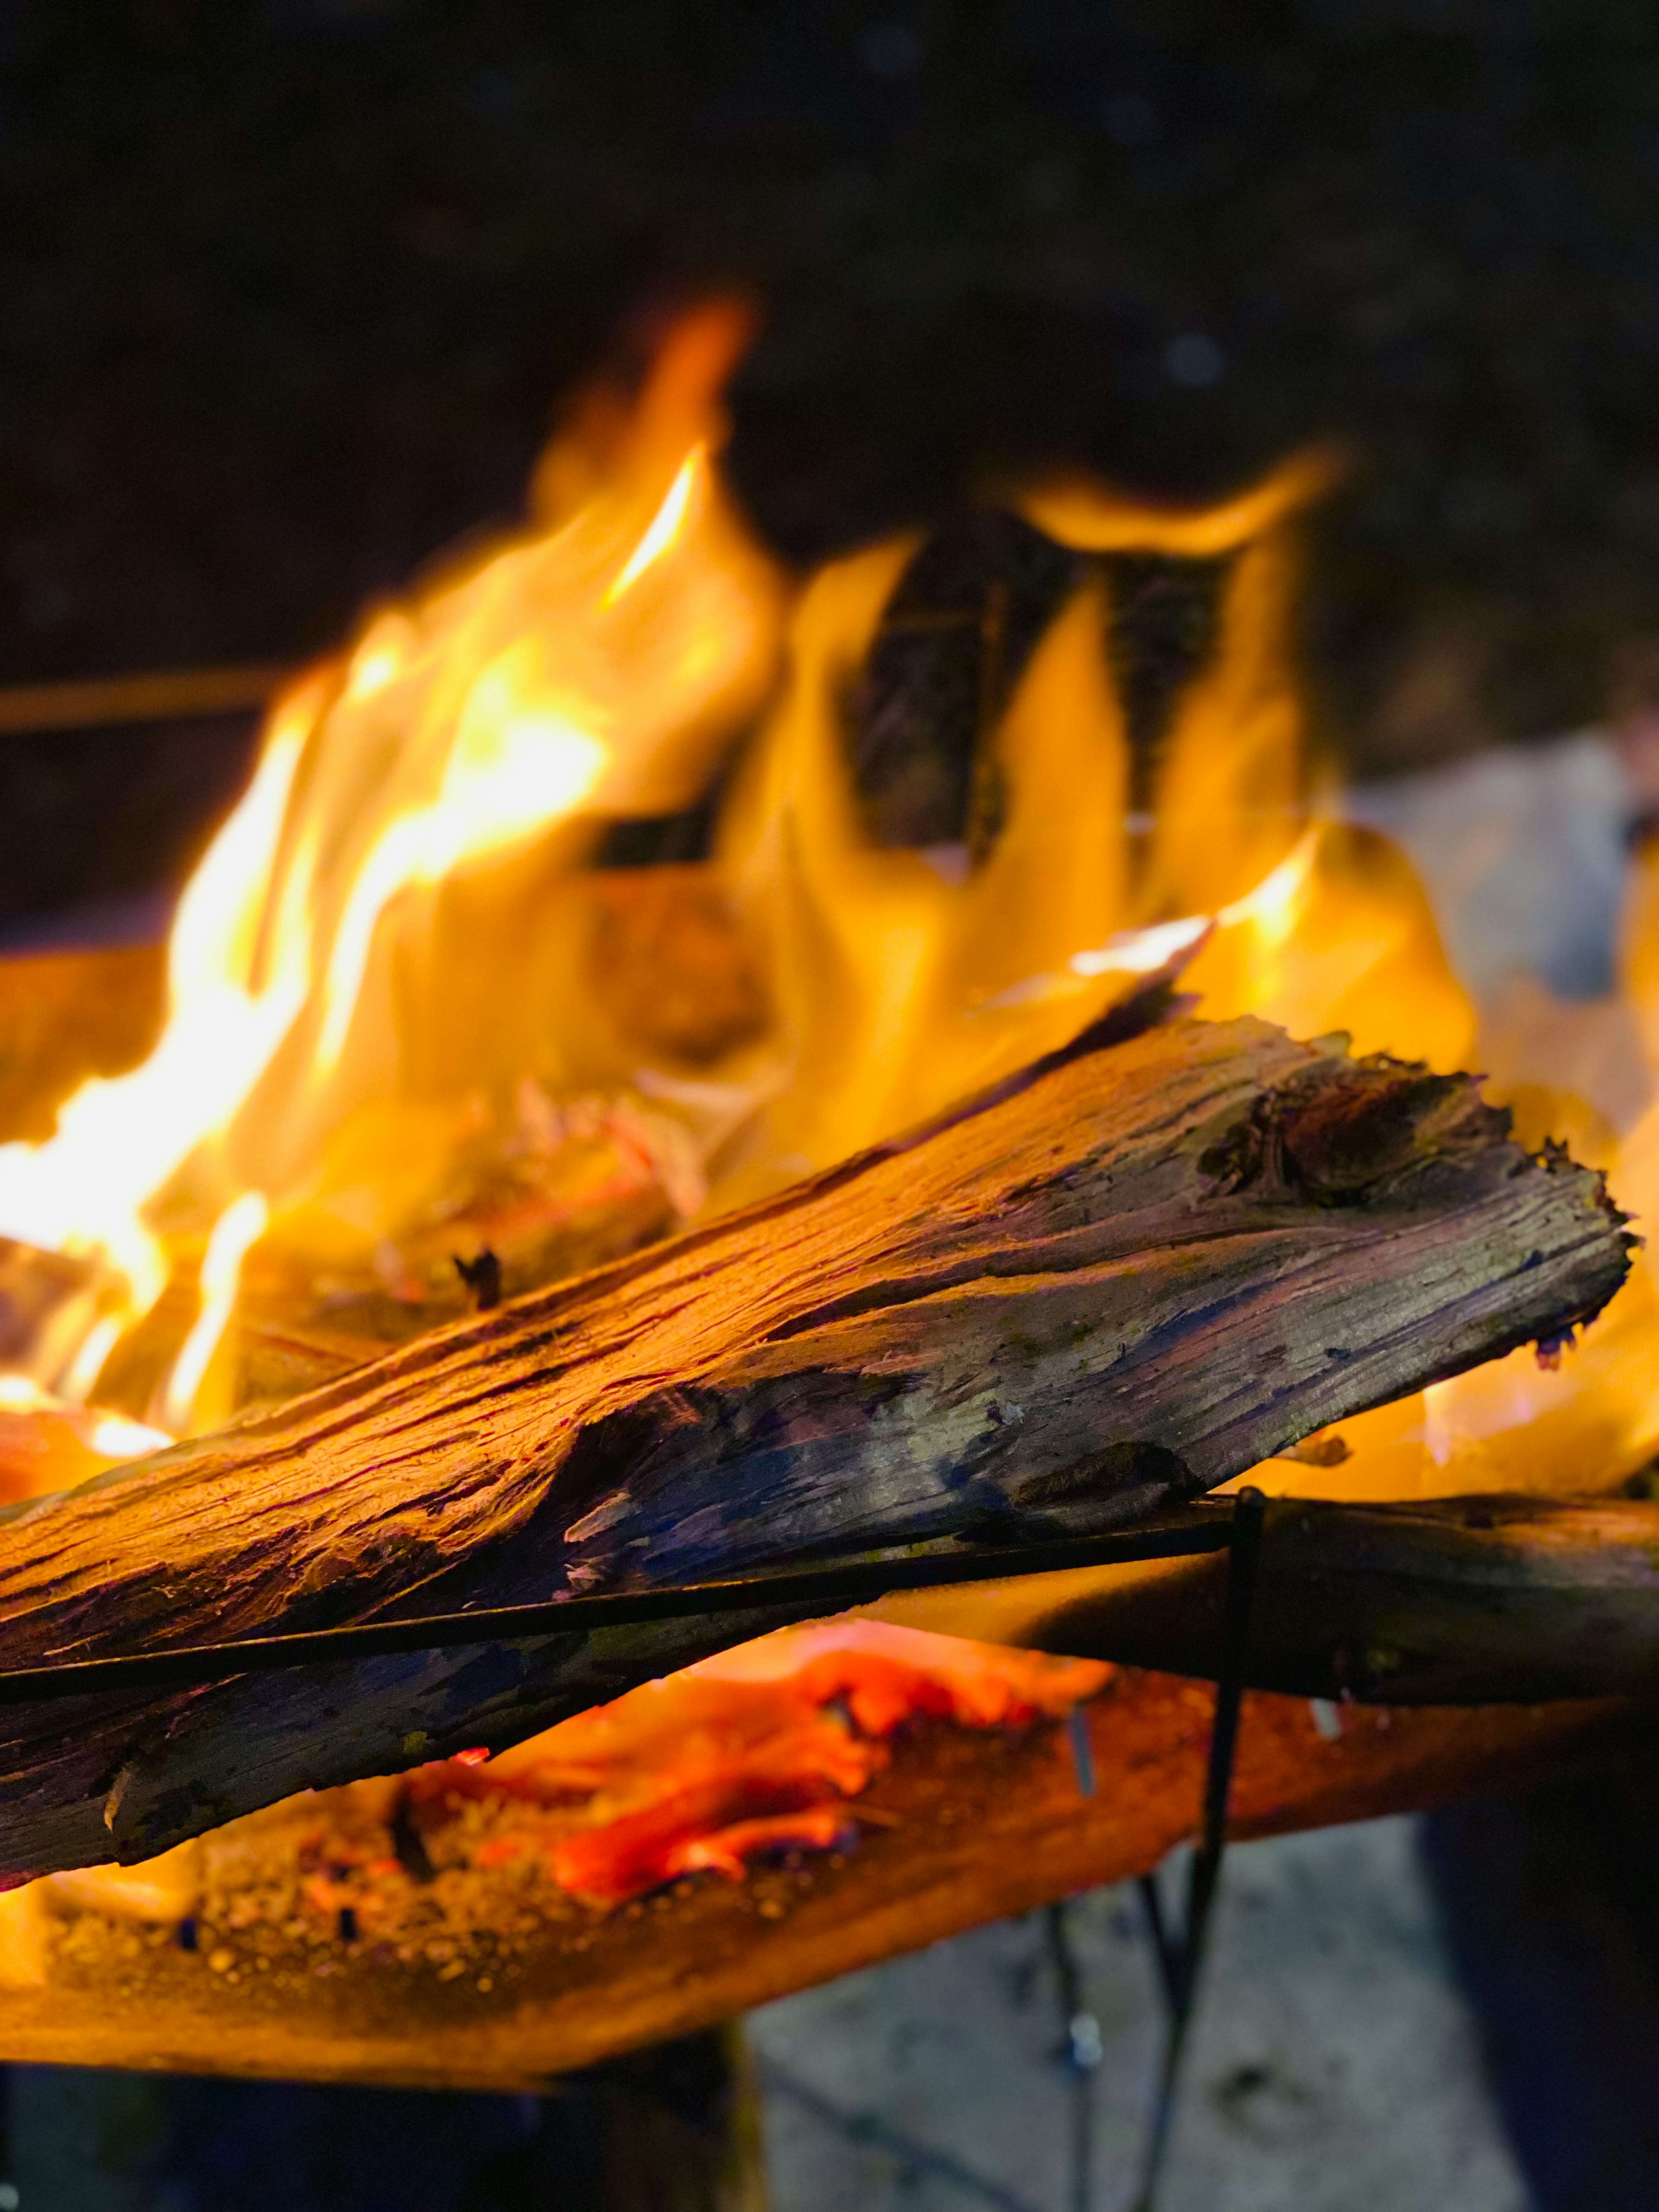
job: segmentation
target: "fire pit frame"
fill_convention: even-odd
[[[1266,1501],[1259,1489],[1247,1486],[1237,1493],[1229,1534],[1226,1608],[1200,1830],[1189,1867],[1184,1917],[1177,1929],[1165,1911],[1156,1869],[1141,1876],[1139,1884],[1166,2002],[1166,2032],[1164,2054],[1133,2212],[1152,2212],[1169,2138],[1177,2088],[1226,1844],[1226,1822],[1244,1687],[1244,1674],[1260,1568]]]

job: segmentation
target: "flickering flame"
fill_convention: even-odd
[[[0,1502],[70,1487],[117,1463],[149,1454],[173,1441],[166,1432],[121,1417],[65,1402],[20,1374],[0,1375]]]
[[[1327,477],[1318,459],[1293,463],[1251,496],[1196,516],[1170,515],[1078,482],[1024,501],[1024,513],[1076,550],[1170,549],[1228,557],[1214,654],[1177,697],[1141,812],[1130,806],[1135,763],[1122,701],[1109,662],[1111,586],[1103,573],[1086,576],[1053,620],[983,750],[1002,793],[1001,819],[989,852],[944,873],[930,854],[878,847],[862,823],[842,726],[842,706],[917,544],[903,538],[830,567],[808,586],[792,623],[785,685],[720,819],[720,859],[762,942],[790,1069],[735,1188],[745,1194],[873,1140],[1065,1041],[1122,993],[1128,981],[1201,944],[1184,976],[1206,1015],[1258,1012],[1304,1036],[1346,1027],[1360,1050],[1393,1049],[1448,1070],[1462,1063],[1474,1034],[1473,1013],[1448,968],[1424,896],[1392,848],[1322,815],[1310,774],[1289,629],[1295,564],[1288,519]]]
[[[309,723],[309,694],[279,708],[251,788],[217,837],[182,899],[169,948],[171,1018],[155,1052],[130,1076],[88,1083],[62,1108],[54,1139],[40,1147],[15,1143],[0,1147],[0,1223],[5,1234],[44,1249],[102,1255],[122,1279],[116,1311],[98,1316],[96,1341],[151,1307],[167,1281],[168,1263],[161,1242],[143,1219],[143,1204],[236,1109],[299,1010],[308,981],[301,959],[273,962],[269,977],[254,982],[255,943],[264,893]]]
[[[757,702],[771,670],[778,588],[770,565],[746,538],[707,461],[720,434],[715,394],[745,329],[742,317],[718,307],[686,318],[667,340],[630,413],[589,414],[542,468],[543,492],[578,492],[573,507],[419,598],[376,616],[343,665],[320,668],[276,710],[251,787],[216,839],[181,901],[169,951],[167,1024],[151,1057],[129,1076],[89,1083],[64,1105],[50,1143],[0,1146],[0,1234],[97,1261],[94,1279],[34,1346],[33,1378],[78,1400],[95,1395],[109,1356],[156,1305],[192,1235],[202,1238],[197,1317],[158,1397],[168,1427],[186,1427],[229,1319],[241,1266],[256,1239],[313,1200],[332,1146],[357,1116],[400,1101],[416,1132],[435,1113],[451,1134],[466,1120],[461,1106],[434,1108],[419,1037],[399,1033],[393,1001],[414,941],[430,937],[445,887],[562,835],[565,865],[586,856],[606,817],[666,813],[695,799],[732,729]],[[385,1179],[409,1178],[394,1127]]]
[[[395,817],[380,833],[355,875],[335,934],[322,984],[323,1014],[312,1063],[319,1082],[335,1072],[355,1015],[375,931],[386,908],[398,893],[413,885],[437,885],[471,858],[511,844],[573,813],[594,789],[612,757],[605,740],[555,708],[526,703],[530,686],[520,673],[527,657],[516,647],[479,675],[467,696],[438,790],[428,802]]]
[[[657,513],[622,570],[605,592],[603,605],[613,605],[672,544],[683,525],[698,471],[704,460],[704,447],[700,444],[692,449],[675,477]]]
[[[210,1366],[228,1327],[246,1255],[269,1224],[269,1206],[261,1193],[248,1190],[225,1209],[210,1236],[200,1266],[200,1311],[172,1367],[163,1401],[163,1417],[173,1430],[181,1430],[190,1424]]]

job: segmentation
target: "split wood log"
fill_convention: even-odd
[[[592,1589],[685,1581],[930,1539],[1048,1536],[1117,1526],[1206,1490],[1316,1428],[1589,1317],[1623,1280],[1629,1241],[1597,1178],[1557,1153],[1528,1159],[1469,1081],[1291,1040],[1257,1021],[1156,1023],[1156,995],[939,1122],[666,1245],[437,1333],[302,1399],[53,1499],[18,1509],[0,1529],[0,1667]],[[148,1852],[277,1796],[480,1741],[501,1742],[695,1655],[695,1625],[250,1678],[197,1692],[15,1710],[0,1720],[0,1865],[19,1872]],[[756,1629],[704,1621],[704,1650]]]

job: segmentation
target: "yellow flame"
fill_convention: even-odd
[[[325,1076],[337,1066],[356,1005],[374,929],[391,899],[412,884],[436,884],[467,860],[531,836],[577,809],[596,787],[611,757],[605,741],[549,707],[523,703],[514,684],[515,665],[526,656],[517,647],[480,675],[468,696],[437,794],[430,803],[393,818],[383,830],[355,876],[333,939],[324,987],[324,1018],[315,1051],[315,1069]]]
[[[100,1455],[116,1461],[146,1455],[175,1441],[171,1434],[156,1427],[114,1414],[101,1414],[93,1420],[88,1433],[93,1449]]]
[[[169,1022],[154,1054],[130,1075],[88,1083],[61,1109],[56,1137],[43,1146],[0,1146],[0,1232],[35,1246],[105,1256],[123,1281],[115,1313],[100,1315],[85,1344],[106,1354],[124,1326],[149,1311],[167,1280],[168,1261],[161,1242],[143,1220],[143,1205],[235,1109],[299,1012],[309,981],[306,940],[297,933],[264,981],[254,981],[260,915],[294,779],[315,711],[317,687],[311,685],[279,708],[252,786],[211,846],[183,897],[169,946]],[[68,1366],[69,1388],[89,1389],[98,1372],[80,1346]]]
[[[198,1323],[174,1362],[164,1399],[170,1424],[186,1426],[231,1309],[242,1256],[266,1224],[301,1202],[335,1132],[370,1103],[413,1093],[430,1075],[430,1012],[415,1004],[403,1034],[392,974],[404,957],[404,920],[430,945],[440,894],[450,880],[563,836],[563,865],[583,857],[609,816],[669,813],[697,798],[723,746],[758,701],[772,670],[781,586],[725,499],[707,459],[720,434],[714,396],[739,337],[741,319],[715,308],[688,318],[670,335],[632,408],[589,409],[537,479],[577,491],[550,523],[370,621],[343,665],[321,671],[274,715],[252,784],[186,889],[169,943],[167,1018],[156,1049],[131,1075],[85,1085],[64,1107],[50,1143],[0,1146],[0,1235],[97,1260],[96,1281],[56,1314],[34,1351],[43,1380],[85,1397],[126,1331],[151,1310],[170,1277],[174,1227],[211,1223]],[[507,1082],[525,1071],[518,1065],[470,1072],[471,1082]],[[456,988],[439,963],[427,995],[440,1006]]]
[[[704,455],[704,447],[699,443],[686,458],[656,514],[625,565],[606,591],[602,603],[608,607],[620,599],[646,570],[667,550],[680,531]]]
[[[173,1364],[163,1398],[163,1418],[174,1431],[183,1431],[189,1424],[210,1365],[229,1324],[246,1255],[269,1224],[269,1207],[262,1194],[248,1191],[236,1200],[222,1213],[210,1237],[200,1267],[200,1311]]]
[[[951,881],[920,854],[878,848],[860,817],[841,712],[916,543],[902,539],[830,567],[811,583],[793,618],[785,688],[720,820],[719,856],[732,894],[765,949],[790,1076],[726,1194],[744,1195],[867,1143],[1064,1040],[1139,975],[1199,945],[1185,980],[1208,1015],[1258,1012],[1305,1036],[1350,1026],[1360,1044],[1456,1066],[1474,1036],[1472,1011],[1449,970],[1426,904],[1403,861],[1381,840],[1310,816],[1303,707],[1290,651],[1295,562],[1288,519],[1328,474],[1323,460],[1294,463],[1251,495],[1194,516],[1148,508],[1079,480],[1018,501],[1028,518],[1081,551],[1166,550],[1227,556],[1214,650],[1177,697],[1153,763],[1144,821],[1130,809],[1131,744],[1107,648],[1111,607],[1109,572],[1089,573],[1037,646],[999,723],[981,737],[978,767],[1002,793],[996,836]]]
[[[148,1455],[174,1442],[173,1436],[161,1429],[115,1414],[97,1414],[79,1407],[40,1386],[33,1377],[17,1373],[0,1373],[0,1416],[30,1416],[63,1423],[92,1459],[111,1463]]]
[[[369,699],[395,680],[403,671],[414,638],[413,627],[404,613],[392,609],[372,623],[359,643],[348,665],[344,691],[346,698],[355,701]]]

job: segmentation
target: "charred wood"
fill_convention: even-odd
[[[1318,1427],[1589,1317],[1624,1279],[1628,1239],[1597,1178],[1557,1153],[1528,1158],[1469,1081],[1295,1042],[1259,1023],[1144,1022],[1144,1006],[925,1129],[653,1250],[439,1331],[292,1403],[11,1516],[0,1529],[0,1667],[359,1620],[764,1570],[809,1557],[958,1537],[1007,1541],[1117,1526],[1203,1492]],[[625,1632],[625,1649],[560,1639],[493,1661],[476,1650],[239,1681],[195,1692],[3,1717],[3,1866],[15,1872],[151,1850],[295,1788],[396,1767],[463,1742],[502,1741],[696,1655],[686,1627]],[[746,1632],[728,1616],[702,1650]]]

